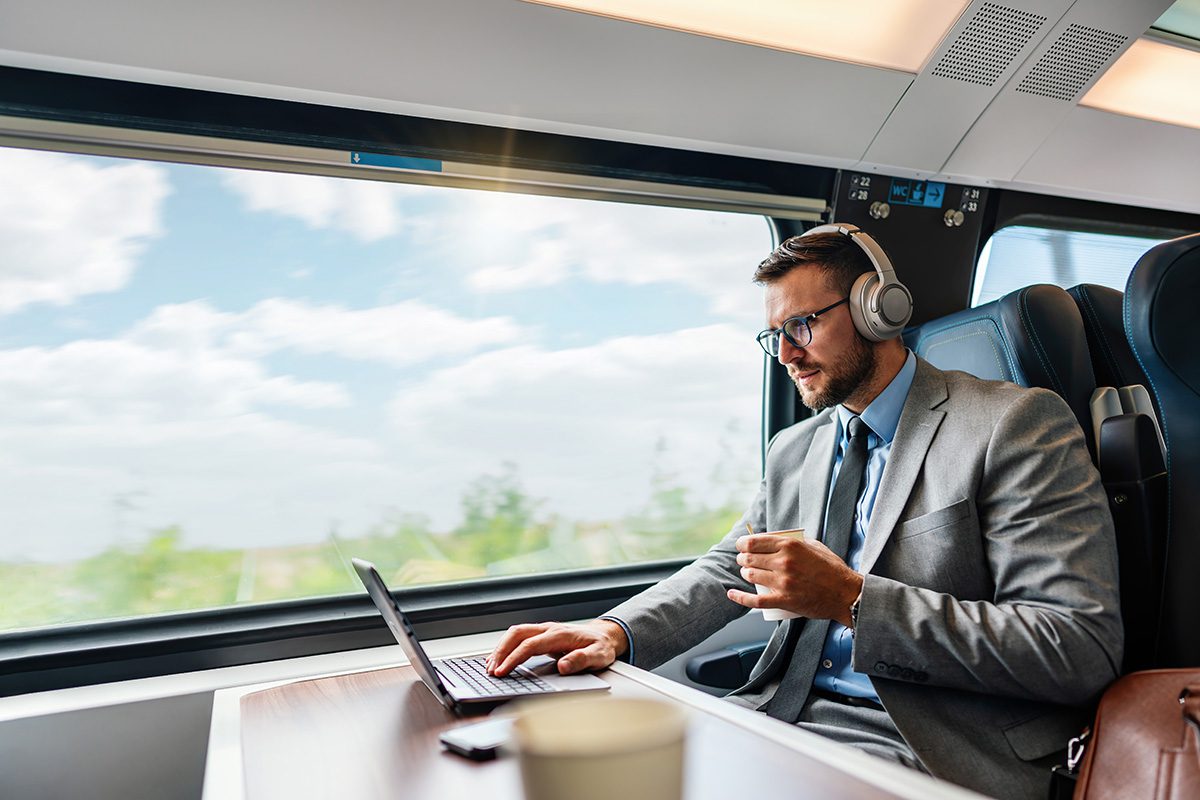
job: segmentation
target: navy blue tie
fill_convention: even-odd
[[[824,531],[823,543],[834,553],[845,560],[854,525],[857,503],[862,486],[867,457],[868,428],[857,415],[849,420],[847,427],[849,439],[830,500]],[[766,706],[766,713],[771,717],[790,722],[797,721],[809,693],[829,628],[829,620],[811,620],[796,619],[788,623],[793,627],[788,636],[794,643],[785,674],[778,689]],[[797,637],[793,632],[798,626],[801,630]]]

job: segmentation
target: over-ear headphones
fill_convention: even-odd
[[[801,237],[824,233],[838,233],[846,235],[862,249],[875,269],[875,273],[865,273],[856,279],[850,292],[849,305],[853,323],[860,334],[866,339],[877,342],[893,338],[900,334],[912,315],[912,297],[906,286],[898,280],[890,260],[876,241],[854,225],[839,223],[819,225],[803,233]]]

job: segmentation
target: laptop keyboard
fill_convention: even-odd
[[[539,677],[522,675],[515,671],[504,677],[491,676],[487,674],[483,658],[457,658],[438,661],[438,667],[454,675],[454,682],[468,686],[482,696],[494,696],[518,694],[532,694],[558,691]]]

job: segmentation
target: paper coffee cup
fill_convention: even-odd
[[[526,800],[682,800],[684,741],[687,723],[686,714],[680,706],[656,700],[598,697],[582,699],[548,699],[525,702],[517,713],[512,738],[517,751]]]
[[[764,619],[768,621],[779,621],[797,618],[801,615],[783,609],[775,608],[764,608],[760,610]],[[804,529],[792,529],[783,531],[772,531],[756,535],[788,536],[803,539],[805,534]],[[759,595],[768,594],[772,591],[768,588],[755,584],[756,590]]]

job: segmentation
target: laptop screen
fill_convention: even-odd
[[[354,557],[352,563],[362,582],[399,643],[409,658],[411,664],[423,681],[446,707],[454,709],[455,703],[446,691],[432,663],[421,646],[410,622],[395,602],[390,592],[373,564]]]

